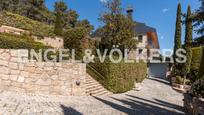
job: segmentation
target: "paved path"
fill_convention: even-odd
[[[167,115],[184,114],[182,104],[183,106],[183,98],[182,94],[180,94],[171,89],[171,88],[166,82],[162,81],[146,79],[143,84],[143,89],[140,91],[132,91],[122,94],[117,95],[113,95],[109,97],[99,97],[101,98],[93,97],[73,97],[51,96],[44,96],[28,94],[27,95],[8,92],[0,92],[0,114],[10,115],[19,115],[17,114],[24,115],[64,115],[62,114],[69,115],[83,115],[81,114],[90,115],[121,115],[125,114],[146,115]]]

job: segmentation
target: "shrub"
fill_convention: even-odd
[[[194,47],[196,48],[192,48],[192,55],[191,70],[190,75],[188,75],[190,80],[192,81],[190,82],[195,82],[198,78],[197,79],[198,76],[199,68],[201,64],[200,65],[201,62],[202,50],[201,51],[202,47]]]
[[[176,83],[178,84],[182,84],[183,82],[183,78],[180,76],[176,76]]]
[[[193,96],[200,98],[204,98],[204,76],[198,80],[192,85],[189,93]]]
[[[199,68],[199,73],[197,77],[199,79],[194,83],[193,84],[191,87],[190,92],[191,95],[201,98],[204,98],[204,48],[202,48],[202,56],[200,65],[201,65]]]
[[[195,47],[197,48],[192,48],[192,59],[191,70],[198,70],[200,65],[202,53],[201,49],[203,48],[201,47]]]
[[[122,93],[131,90],[134,86],[135,81],[138,82],[142,82],[145,78],[146,77],[147,65],[142,62],[138,63],[128,64],[123,61],[119,63],[115,64],[110,62],[110,60],[106,59],[104,63],[100,63],[98,58],[97,60],[96,58],[95,63],[88,64],[95,70],[95,74],[94,72],[92,72],[92,76],[94,73],[95,75],[91,77],[98,77],[94,79],[97,79],[102,84],[109,90],[114,93]],[[87,68],[87,70],[90,74],[90,68]],[[100,76],[97,75],[100,74]]]
[[[199,72],[198,77],[199,78],[203,76],[204,76],[204,46],[202,49],[202,58],[200,64]]]
[[[27,37],[29,36],[21,36],[9,34],[4,33],[0,33],[0,48],[5,49],[32,49],[30,48],[35,49],[45,49],[50,47],[48,46],[44,46],[42,43],[31,41],[28,42],[28,40],[33,40],[30,38]]]
[[[30,31],[33,34],[37,36],[54,36],[54,26],[47,25],[43,23],[36,21],[33,20],[26,17],[21,16],[17,14],[14,14],[9,12],[3,11],[5,12],[0,12],[0,24],[14,27]]]

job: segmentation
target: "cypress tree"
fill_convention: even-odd
[[[68,8],[66,4],[64,3],[66,2],[64,2],[60,0],[61,1],[55,2],[55,11],[56,17],[55,24],[54,33],[57,35],[62,35],[63,31],[63,25],[65,24],[64,19],[66,15],[65,15],[67,11]]]
[[[190,69],[192,56],[192,52],[191,47],[193,35],[192,37],[192,28],[193,30],[191,15],[191,8],[189,4],[188,8],[186,20],[186,25],[185,38],[185,42],[184,46],[186,51],[186,59],[187,59],[185,64],[184,65],[183,71],[184,73],[184,86],[185,84],[187,74],[191,73],[190,72]]]
[[[54,32],[56,35],[62,35],[63,29],[62,25],[63,27],[62,22],[62,18],[60,12],[57,12],[56,17],[55,23]]]
[[[176,25],[175,33],[174,42],[174,64],[175,68],[174,69],[177,74],[179,70],[179,65],[176,61],[177,56],[176,55],[176,51],[181,48],[182,48],[181,41],[181,32],[182,26],[181,22],[182,24],[181,17],[181,5],[179,2],[177,10]]]

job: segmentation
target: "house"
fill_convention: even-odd
[[[148,73],[147,73],[149,77],[165,78],[168,68],[168,63],[153,63],[149,61],[149,57],[153,56],[155,54],[160,56],[160,47],[159,43],[156,29],[145,24],[140,22],[135,21],[134,20],[135,24],[134,30],[136,34],[137,35],[132,38],[135,39],[139,42],[137,45],[137,51],[134,50],[130,51],[129,50],[128,59],[144,59],[148,64]],[[97,41],[101,41],[101,39],[102,33],[100,28],[99,27],[92,35],[92,37]],[[133,10],[130,6],[127,10],[127,16],[132,19]],[[159,57],[155,59],[158,60],[161,58]]]
[[[156,29],[152,27],[148,26],[144,23],[142,23],[134,21],[136,25],[134,28],[134,30],[136,34],[136,36],[132,38],[135,39],[140,42],[137,44],[137,48],[140,50],[145,49],[147,49],[146,57],[150,56],[150,54],[148,53],[150,49],[160,49],[157,33]],[[93,39],[100,42],[101,41],[102,31],[101,33],[101,28],[97,29],[92,35]],[[132,19],[133,9],[129,7],[127,10],[127,16]],[[136,57],[137,55],[135,51],[130,51],[129,55],[129,59],[130,57],[131,59]],[[143,51],[139,51],[140,54]],[[159,52],[155,52],[153,53],[157,53]]]

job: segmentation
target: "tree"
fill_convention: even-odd
[[[61,36],[63,34],[63,30],[62,19],[61,14],[58,12],[57,11],[56,17],[54,29],[54,33],[57,35]]]
[[[71,8],[68,12],[67,16],[68,16],[67,20],[68,24],[67,25],[73,28],[74,28],[77,22],[79,16],[75,10],[71,10]]]
[[[65,35],[64,42],[64,47],[70,49],[75,49],[77,55],[80,56],[81,56],[83,51],[82,50],[82,40],[86,37],[87,33],[86,29],[82,27],[75,27],[77,28],[72,28],[68,29],[68,30]]]
[[[122,13],[121,2],[120,0],[110,0],[112,1],[108,1],[105,6],[106,6],[107,10],[100,18],[100,19],[105,25],[103,28],[102,40],[102,44],[108,49],[111,49],[113,45],[119,45],[121,49],[126,48],[131,49],[135,47],[136,47],[136,43],[134,39],[133,38],[135,34],[133,28],[135,25],[135,24],[132,20]]]
[[[181,48],[182,48],[181,39],[182,24],[181,15],[182,15],[181,12],[182,14],[181,9],[181,5],[179,2],[177,10],[176,25],[175,33],[174,42],[174,68],[175,74],[178,74],[180,70],[179,71],[180,65],[179,67],[180,64],[176,62],[176,59],[179,57],[177,56],[176,55],[176,51]]]
[[[195,39],[196,44],[200,45],[204,45],[204,0],[200,0],[201,4],[201,7],[197,10],[195,15],[194,18],[195,25],[197,28],[196,32],[201,36]]]
[[[83,27],[87,30],[87,34],[90,34],[91,32],[94,28],[94,26],[90,24],[90,22],[86,19],[79,21],[76,23],[76,27]]]
[[[62,1],[58,1],[60,2],[56,2],[55,5],[55,11],[56,17],[55,24],[54,33],[57,35],[62,35],[63,31],[63,26],[65,22],[64,21],[64,17],[66,13],[67,9],[67,5]]]
[[[185,42],[184,46],[186,51],[186,58],[187,58],[186,62],[183,67],[185,68],[183,68],[184,80],[184,85],[185,83],[187,74],[191,73],[190,72],[190,70],[192,55],[192,51],[191,47],[192,43],[192,37],[193,39],[192,32],[193,27],[192,24],[192,20],[191,16],[192,16],[191,12],[191,8],[192,7],[188,6],[187,17],[186,16],[186,20],[185,24],[186,23],[185,38]]]

